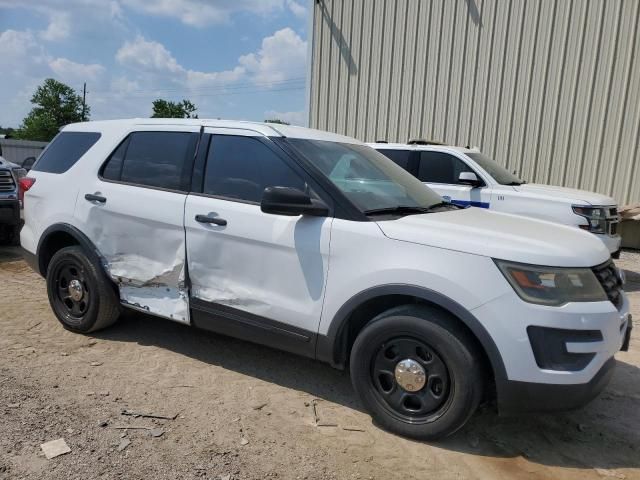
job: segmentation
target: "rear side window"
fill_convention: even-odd
[[[212,195],[254,203],[260,203],[265,188],[271,186],[278,186],[296,188],[305,192],[306,186],[305,181],[277,155],[265,145],[258,140],[250,137],[225,135],[214,135],[210,146],[205,175],[204,186],[204,193]]]
[[[190,168],[199,134],[188,132],[135,132],[130,135],[113,153],[103,167],[102,179],[171,190],[187,190],[190,179]]]
[[[399,150],[383,149],[377,150],[390,159],[395,163],[404,169],[408,170],[410,156],[412,152],[409,150]]]
[[[466,164],[456,157],[446,153],[430,151],[422,151],[420,154],[420,160],[418,173],[418,177],[422,182],[453,184],[458,184],[458,179],[461,172],[474,172]]]
[[[31,170],[58,174],[66,172],[70,168],[97,142],[101,135],[100,133],[88,132],[60,132],[54,139],[48,147],[47,147]]]

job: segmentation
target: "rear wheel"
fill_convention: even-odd
[[[378,423],[386,429],[404,436],[426,440],[434,440],[449,435],[462,427],[475,411],[480,401],[483,389],[483,372],[481,366],[481,358],[473,341],[465,330],[459,326],[454,319],[437,309],[431,307],[410,305],[394,308],[374,318],[359,334],[352,348],[350,364],[353,385],[363,403]]]
[[[56,316],[65,328],[75,332],[87,333],[107,327],[116,321],[120,313],[120,306],[115,290],[105,275],[86,255],[83,249],[78,246],[70,246],[62,249],[55,253],[50,262],[47,271],[47,287],[50,304]]]

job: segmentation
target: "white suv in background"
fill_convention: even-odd
[[[116,322],[122,308],[138,310],[162,318],[276,347],[350,369],[353,385],[364,405],[380,425],[405,436],[434,439],[452,433],[466,423],[482,399],[495,395],[501,412],[576,408],[588,402],[604,388],[613,373],[616,351],[627,348],[632,324],[620,274],[602,243],[586,232],[553,223],[452,205],[383,155],[351,138],[304,128],[235,121],[140,119],[70,124],[48,145],[25,180],[25,225],[20,236],[27,260],[46,280],[51,308],[64,327],[78,333],[92,332]]]
[[[617,232],[619,217],[616,201],[608,196],[582,190],[546,185],[527,183],[476,149],[472,149],[415,141],[408,144],[375,143],[369,145],[390,158],[425,183],[448,201],[461,206],[468,205],[541,219],[577,227],[595,234],[605,245],[614,258],[619,258],[621,238]]]

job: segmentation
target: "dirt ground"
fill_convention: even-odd
[[[617,354],[619,363],[614,379],[603,394],[583,410],[565,414],[499,418],[490,407],[483,408],[461,432],[443,442],[431,444],[410,441],[387,433],[376,427],[354,398],[348,375],[317,362],[136,313],[127,314],[116,326],[95,335],[83,336],[64,331],[50,311],[43,280],[22,263],[14,249],[0,249],[0,479],[261,479],[268,478],[291,479],[559,479],[640,478],[640,259],[640,254],[625,252],[619,263],[627,272],[628,287],[636,320],[631,352]],[[64,437],[72,453],[46,460],[39,444]],[[176,418],[160,419],[122,415],[126,411]],[[315,426],[314,405],[319,419]]]

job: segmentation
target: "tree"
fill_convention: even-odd
[[[80,122],[89,118],[90,107],[85,106],[83,119],[83,99],[70,86],[50,78],[45,80],[42,85],[38,86],[30,102],[35,105],[31,111],[24,119],[20,127],[15,133],[15,138],[44,141],[49,141],[57,134],[61,127],[71,123]]]
[[[276,118],[272,119],[265,119],[264,122],[267,123],[271,123],[285,125],[289,125],[291,124],[287,122]]]
[[[153,109],[152,118],[198,118],[198,115],[196,114],[197,108],[191,101],[184,99],[180,102],[173,102],[162,99],[153,100]]]

